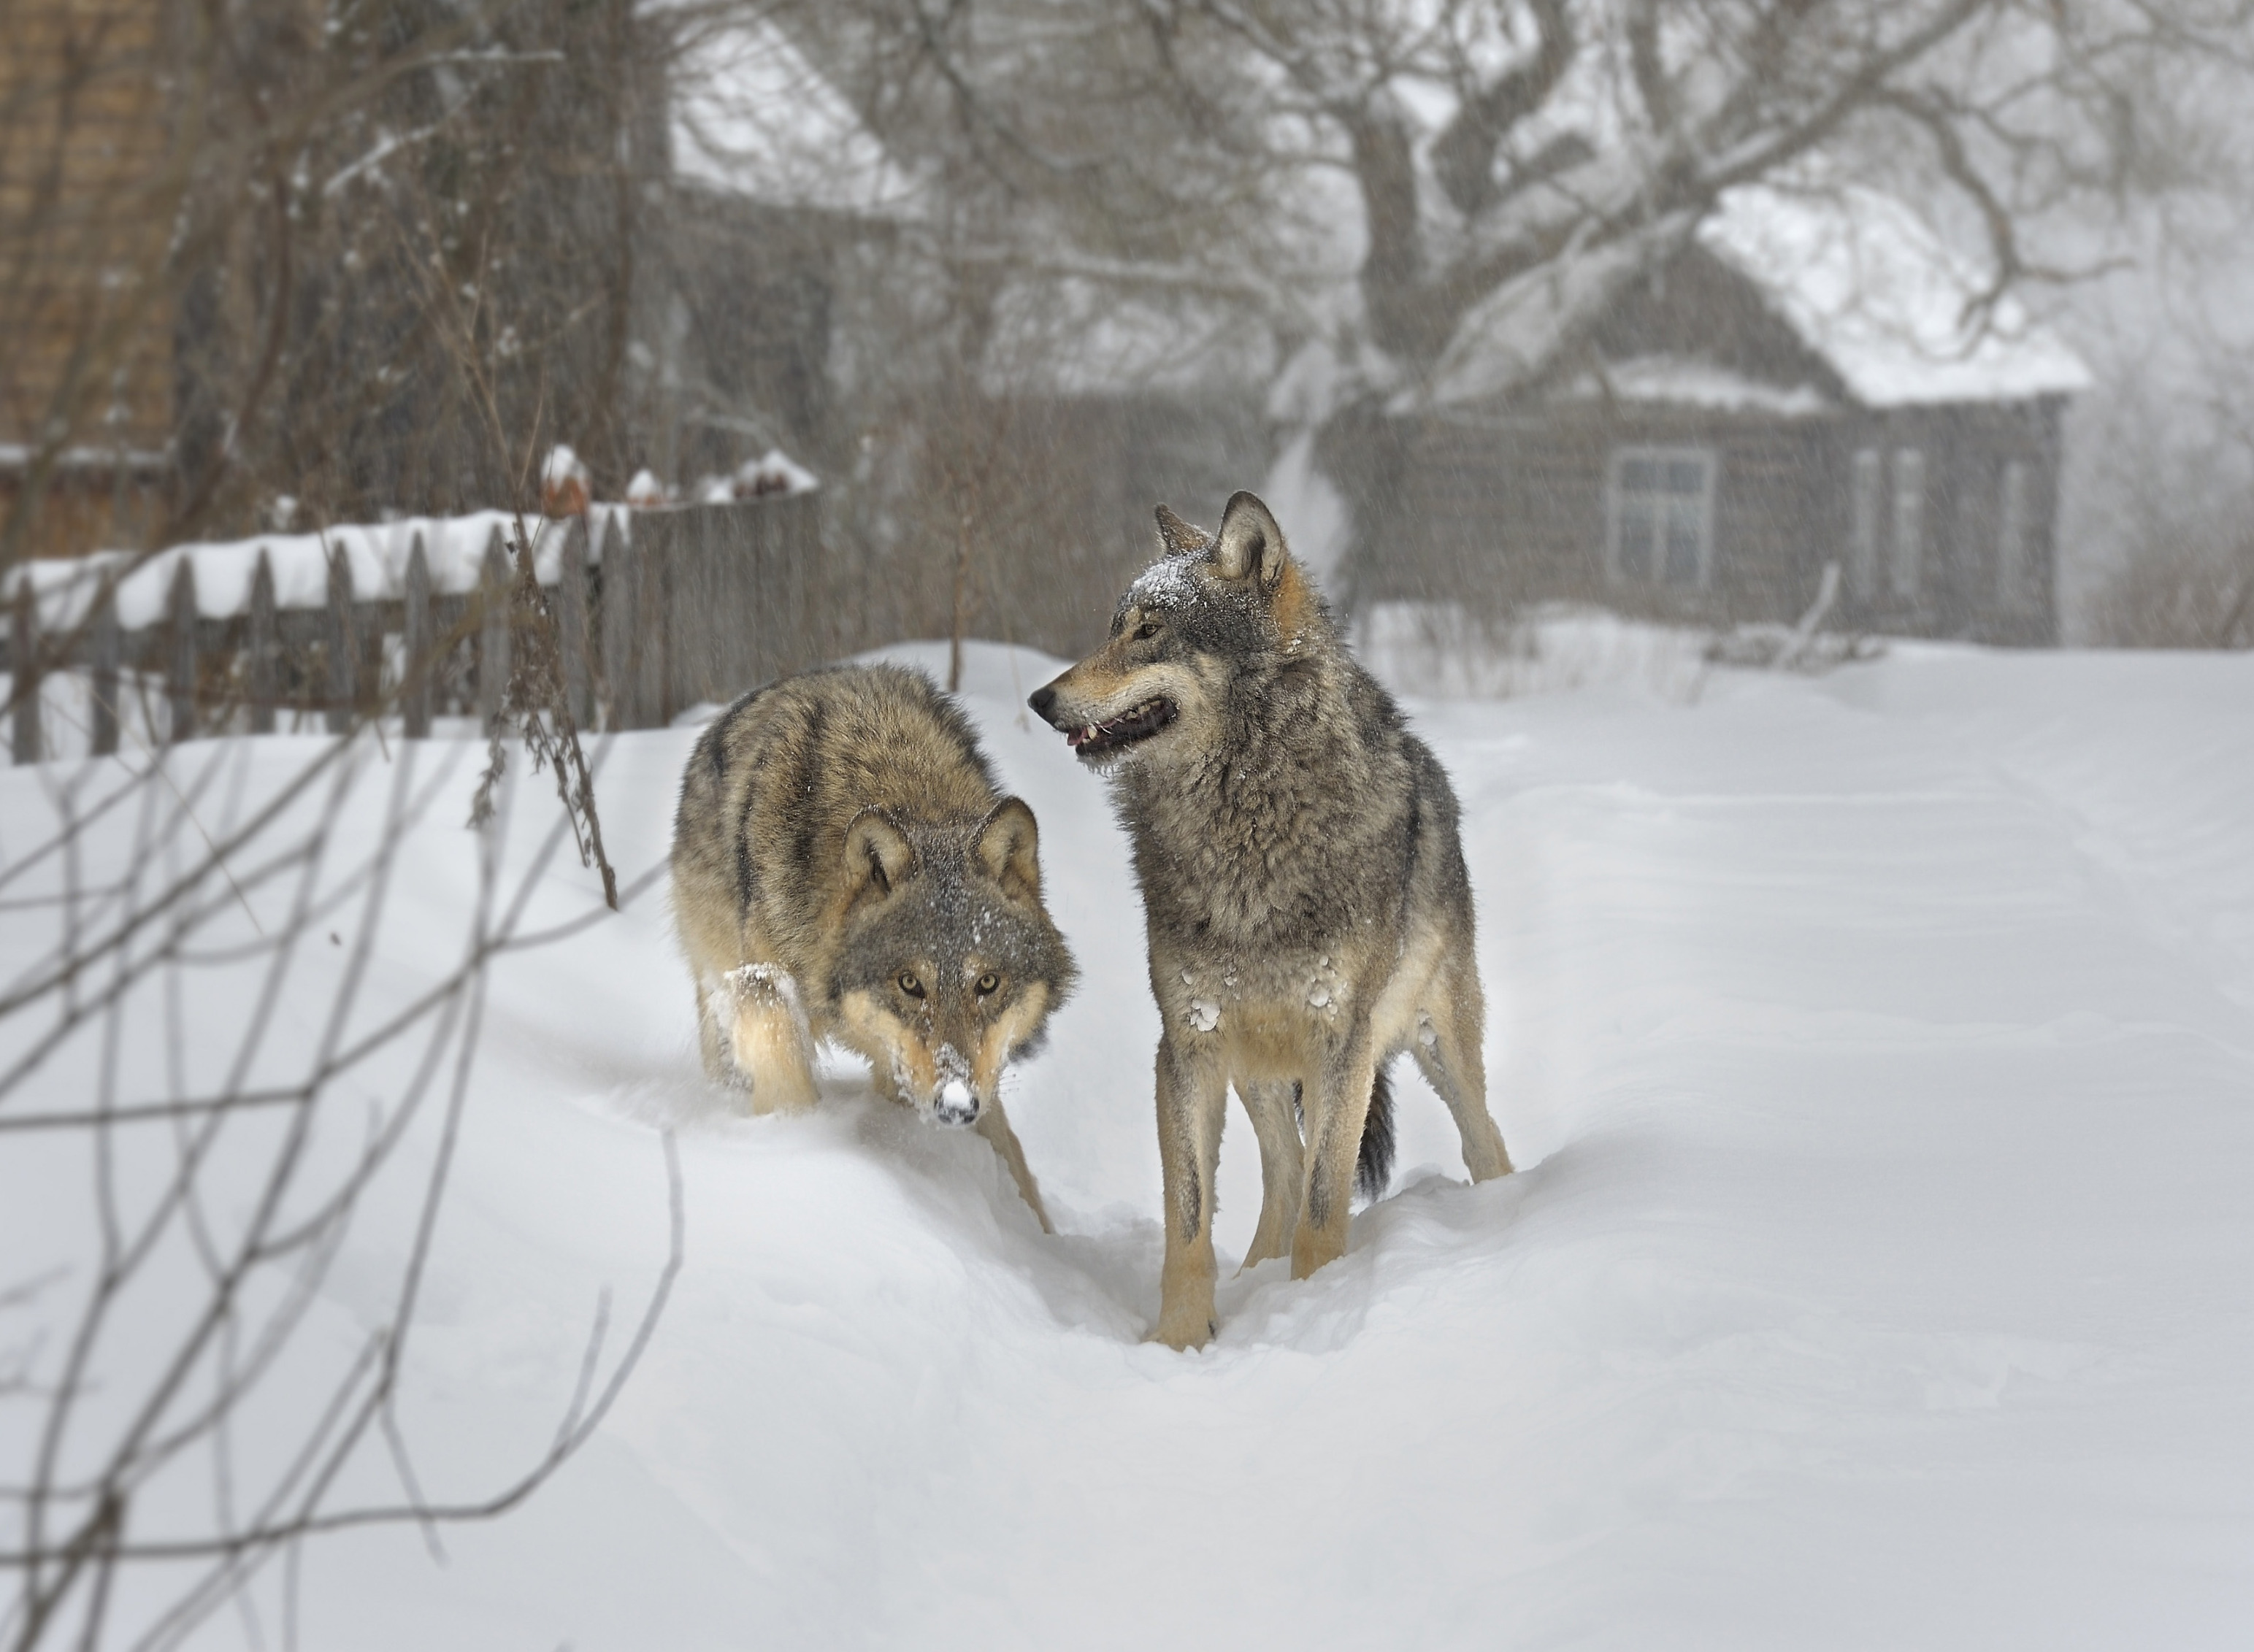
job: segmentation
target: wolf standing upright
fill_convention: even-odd
[[[1158,508],[1163,555],[1120,599],[1107,644],[1031,696],[1032,709],[1065,733],[1082,760],[1111,776],[1145,905],[1152,982],[1162,1018],[1156,1094],[1167,1217],[1158,1340],[1179,1348],[1202,1345],[1214,1330],[1213,1184],[1228,1089],[1233,1080],[1258,1137],[1264,1171],[1264,1206],[1246,1264],[1287,1251],[1300,1278],[1344,1251],[1353,1181],[1382,1192],[1392,1152],[1386,1064],[1407,1048],[1452,1110],[1475,1180],[1507,1174],[1512,1166],[1484,1098],[1483,1002],[1474,952],[1474,911],[1453,795],[1443,770],[1382,689],[1354,661],[1264,503],[1239,492],[1212,536]]]
[[[1070,990],[1074,966],[1041,900],[1035,818],[1022,800],[1002,797],[963,715],[920,673],[883,666],[808,672],[747,695],[710,724],[695,748],[684,775],[672,855],[675,917],[696,981],[703,1057],[711,1076],[747,1085],[752,1111],[802,1110],[816,1102],[811,1062],[816,1041],[829,1037],[868,1058],[878,1091],[938,1124],[973,1124],[994,1146],[1045,1229],[1050,1224],[998,1092],[1004,1063],[1037,1047],[1047,1017]]]

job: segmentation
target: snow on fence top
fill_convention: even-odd
[[[158,623],[165,614],[179,562],[192,565],[197,610],[203,618],[227,619],[246,611],[260,553],[270,558],[277,609],[317,609],[327,606],[327,556],[340,550],[348,564],[356,601],[402,598],[413,544],[421,538],[433,594],[464,594],[478,585],[487,546],[497,530],[505,544],[513,544],[520,520],[532,537],[536,577],[546,584],[557,580],[568,522],[488,509],[458,517],[408,517],[384,523],[341,526],[314,533],[267,535],[232,542],[184,544],[151,554],[110,550],[77,558],[28,561],[6,572],[0,591],[10,603],[27,584],[35,593],[41,630],[52,633],[82,622],[107,578],[116,578],[117,623],[129,632]],[[620,504],[596,504],[587,509],[589,561],[596,562],[611,531],[630,536],[633,511]]]

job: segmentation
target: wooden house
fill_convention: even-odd
[[[1676,256],[1599,290],[1595,330],[1572,355],[1546,358],[1538,342],[1564,309],[1591,296],[1538,284],[1500,295],[1427,383],[1389,408],[1397,521],[1359,561],[1360,600],[1453,600],[1491,612],[1549,600],[1584,600],[1637,615],[1708,624],[1792,620],[1816,599],[1829,563],[1843,574],[1829,626],[2034,646],[2057,640],[2054,562],[2062,410],[2088,375],[2072,353],[2007,298],[1983,307],[1974,276],[1908,206],[1859,187],[1804,196],[1767,186],[1736,189]],[[1602,285],[1609,275],[1600,259],[1572,278]]]

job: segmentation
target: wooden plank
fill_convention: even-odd
[[[11,752],[15,764],[38,763],[41,754],[39,719],[41,677],[37,606],[28,578],[18,589],[11,612],[9,662],[12,675]]]
[[[168,720],[167,740],[175,741],[194,738],[197,732],[197,629],[198,612],[193,567],[191,558],[182,555],[178,560],[169,602],[169,629],[170,657],[167,676]]]
[[[634,606],[636,592],[635,562],[660,512],[638,511],[631,538],[613,519],[606,528],[598,573],[601,585],[600,642],[604,727],[613,731],[637,725],[632,721],[633,658],[635,627]]]
[[[96,756],[115,754],[119,746],[122,634],[116,613],[114,581],[106,578],[98,595],[88,633],[89,663],[91,669],[92,720],[92,752]]]
[[[510,665],[509,597],[510,562],[498,526],[491,533],[483,559],[480,584],[480,634],[478,674],[478,709],[482,726],[489,732],[499,723],[502,713]]]
[[[430,729],[431,682],[436,669],[429,570],[423,536],[418,531],[413,538],[405,575],[402,629],[403,673],[399,696],[405,738],[427,738]]]
[[[329,732],[340,735],[351,728],[359,698],[360,648],[354,604],[354,583],[348,561],[340,544],[330,552],[327,569],[327,696],[326,726]]]
[[[666,578],[662,581],[668,606],[662,626],[668,680],[661,697],[671,704],[684,705],[711,696],[708,679],[728,668],[725,656],[732,644],[740,647],[745,629],[736,594],[724,583],[731,550],[724,532],[718,531],[721,507],[697,506],[653,514],[648,537],[653,555],[662,557]]]
[[[587,582],[589,530],[585,515],[574,516],[567,527],[561,551],[555,606],[560,657],[567,708],[576,727],[591,727],[593,712],[593,675],[589,656],[591,643]]]
[[[633,561],[635,589],[633,668],[634,720],[626,726],[643,728],[665,726],[673,710],[667,673],[668,644],[667,591],[671,567],[678,551],[679,536],[645,544]],[[650,513],[654,516],[678,517],[681,513]]]
[[[274,732],[279,694],[280,642],[276,612],[275,586],[270,552],[261,546],[250,592],[248,621],[247,688],[249,703],[249,728],[256,735]]]

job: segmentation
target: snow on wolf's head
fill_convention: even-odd
[[[1328,659],[1337,644],[1326,606],[1290,554],[1281,529],[1264,502],[1249,492],[1238,492],[1228,502],[1219,529],[1208,534],[1159,506],[1157,517],[1163,554],[1132,581],[1118,602],[1106,643],[1029,697],[1032,710],[1065,734],[1083,763],[1108,773],[1194,757],[1221,744],[1222,721],[1231,700],[1280,686],[1290,673]]]
[[[996,1101],[1005,1064],[1038,1049],[1049,1013],[1068,996],[1075,973],[1069,953],[1041,903],[1035,818],[1023,801],[1008,797],[966,839],[949,830],[904,826],[881,808],[863,809],[848,830],[844,853],[852,883],[833,981],[836,1013],[855,1045],[876,1064],[878,1081],[930,1123],[970,1125]]]

